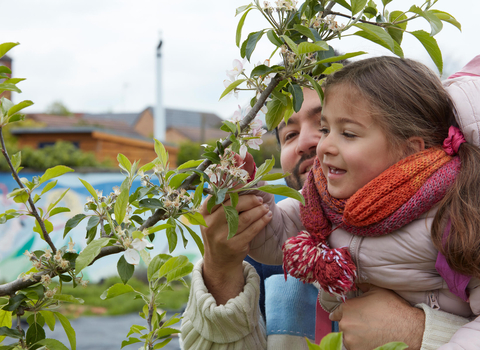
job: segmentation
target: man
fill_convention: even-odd
[[[228,226],[222,208],[215,208],[210,215],[204,205],[201,211],[209,227],[201,229],[205,247],[204,259],[194,268],[190,297],[182,324],[182,341],[185,349],[210,349],[215,343],[234,349],[303,349],[299,346],[288,344],[292,337],[266,337],[267,332],[257,304],[260,291],[258,275],[250,265],[243,262],[250,248],[250,242],[270,221],[272,216],[261,195],[245,195],[240,197],[237,207],[240,219],[237,234],[227,241]],[[360,286],[366,292],[360,297],[348,300],[330,315],[332,320],[339,321],[340,331],[344,331],[344,344],[350,350],[371,349],[391,341],[403,341],[413,349],[433,349],[448,341],[453,333],[468,321],[461,318],[454,319],[442,312],[424,308],[425,313],[420,309],[411,306],[393,292],[374,287]],[[291,173],[287,182],[291,187],[300,188],[314,160],[316,146],[321,136],[320,130],[321,103],[315,91],[304,89],[304,102],[300,111],[292,116],[287,124],[279,124],[278,133],[281,149],[281,162],[283,170]],[[440,324],[442,331],[435,334]],[[277,305],[281,312],[283,306]]]

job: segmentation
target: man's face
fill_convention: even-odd
[[[322,108],[320,100],[316,92],[307,88],[303,89],[304,101],[301,109],[298,113],[294,113],[290,118],[287,125],[282,121],[278,127],[278,131],[281,148],[280,160],[283,171],[292,174],[285,179],[288,186],[298,190],[302,188],[310,169],[312,168],[316,154],[316,147],[322,135],[320,131],[321,113]]]

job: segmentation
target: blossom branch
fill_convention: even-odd
[[[255,104],[252,108],[242,120],[240,123],[240,130],[242,131],[246,129],[256,116],[265,103],[268,97],[283,78],[280,74],[277,74],[270,82],[264,91],[260,95]],[[139,229],[141,231],[154,225],[159,221],[167,219],[165,210],[163,209],[157,209],[154,214],[147,219],[141,226]],[[193,182],[198,178],[198,174],[193,174],[188,177],[178,189],[185,189],[190,187]],[[226,148],[233,143],[230,138],[233,134],[233,136],[237,137],[239,131],[232,133],[222,142],[222,147]],[[197,168],[197,170],[205,171],[212,161],[205,159]],[[216,148],[214,152],[219,155],[218,147]]]
[[[42,231],[43,237],[52,250],[53,254],[55,254],[57,250],[55,246],[51,240],[49,234],[47,233],[45,225],[39,214],[31,197],[30,193],[26,191],[28,195],[28,202],[30,206],[30,212],[35,218],[39,224]],[[15,180],[22,189],[26,188],[25,187],[18,175],[12,164],[6,148],[2,131],[4,127],[0,127],[0,141],[1,143],[3,156],[4,156]]]

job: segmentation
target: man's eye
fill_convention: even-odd
[[[297,133],[296,132],[292,132],[287,134],[286,134],[284,138],[284,141],[287,141],[291,139],[297,135]]]

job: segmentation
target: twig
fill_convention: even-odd
[[[45,240],[52,250],[53,254],[57,253],[56,252],[56,248],[51,240],[49,235],[46,230],[46,228],[43,221],[39,215],[32,199],[30,193],[26,192],[28,195],[28,202],[31,208],[30,212],[35,218],[39,224],[42,231],[44,240]],[[3,127],[0,127],[0,140],[2,148],[2,152],[6,160],[14,178],[20,187],[21,188],[25,188],[12,164],[9,156],[5,146],[3,135]]]

